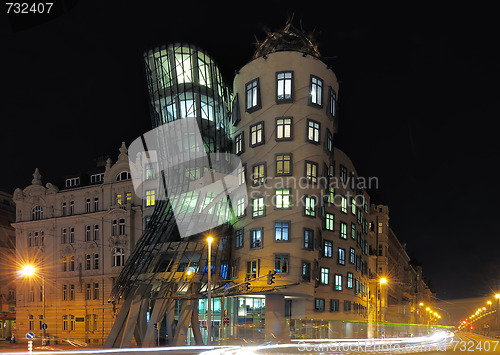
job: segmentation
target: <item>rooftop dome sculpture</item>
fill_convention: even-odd
[[[265,40],[256,44],[257,48],[253,56],[253,59],[272,53],[280,51],[296,51],[316,57],[320,59],[321,56],[318,50],[318,46],[312,34],[296,28],[292,24],[292,19],[289,19],[284,29],[279,31],[273,32],[267,31],[267,36]]]

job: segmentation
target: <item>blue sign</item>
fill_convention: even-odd
[[[42,329],[45,330],[47,329],[47,324],[45,323],[42,324]]]
[[[33,332],[30,332],[26,333],[26,338],[29,339],[33,339],[35,338],[35,334]]]

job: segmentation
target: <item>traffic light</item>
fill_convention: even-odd
[[[228,317],[224,317],[223,320],[223,324],[225,325],[229,325],[230,321],[229,323],[229,318]]]
[[[273,284],[274,282],[275,277],[276,273],[276,270],[269,270],[268,274],[267,283],[269,285]]]
[[[248,282],[247,282],[243,284],[243,289],[244,291],[248,291],[250,287],[250,283]]]
[[[154,329],[157,330],[158,328],[158,323],[154,323]]]

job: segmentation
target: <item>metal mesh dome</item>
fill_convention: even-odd
[[[266,39],[262,42],[257,42],[257,49],[253,56],[253,59],[272,53],[280,51],[296,51],[311,55],[318,58],[321,56],[318,50],[318,46],[311,33],[307,33],[292,26],[291,21],[288,22],[284,29],[276,32],[268,32]]]

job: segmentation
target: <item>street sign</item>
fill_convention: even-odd
[[[45,323],[42,324],[42,329],[45,330],[47,329],[47,324]]]
[[[26,333],[26,338],[29,339],[33,339],[35,338],[35,334],[33,332],[30,332]]]

